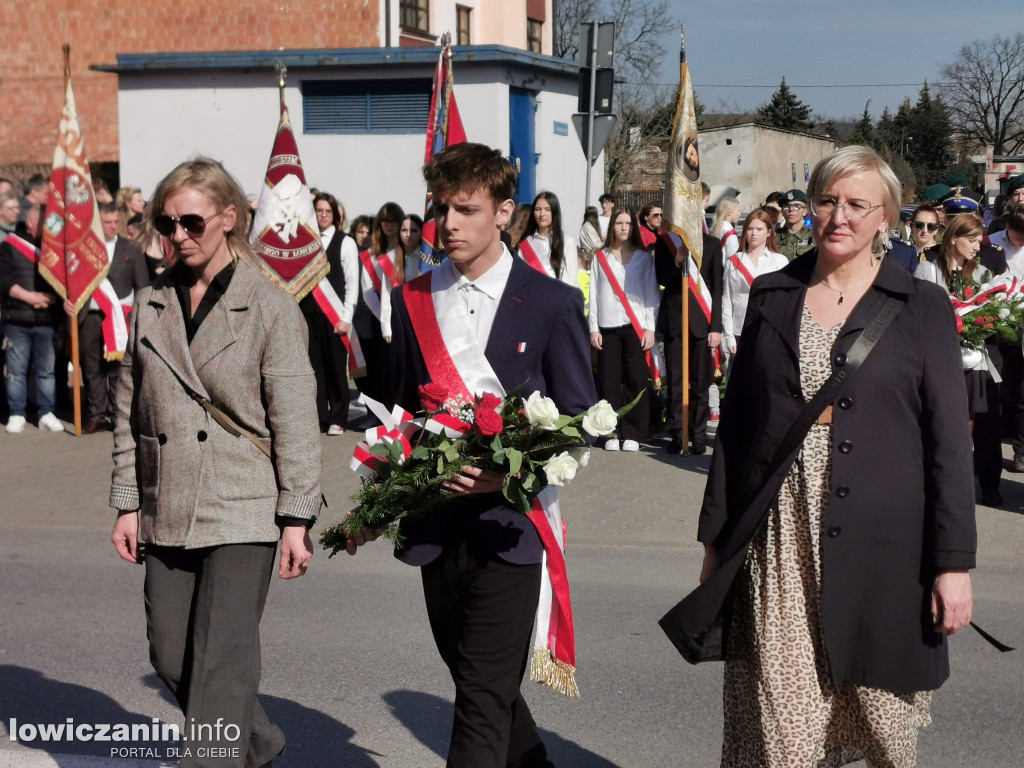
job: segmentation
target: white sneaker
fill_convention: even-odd
[[[329,426],[326,434],[329,436],[338,436],[344,434],[345,428],[339,425],[331,424]]]
[[[10,416],[6,426],[6,432],[14,434],[21,433],[25,430],[26,420],[24,416]]]
[[[609,451],[620,451],[620,441],[617,439],[610,439],[605,442],[604,446],[604,450]]]
[[[626,440],[622,442],[621,449],[623,451],[635,452],[639,450],[639,443],[634,440]]]
[[[64,426],[60,420],[56,418],[53,413],[46,413],[38,419],[38,428],[41,430],[56,432],[64,432],[65,430]]]

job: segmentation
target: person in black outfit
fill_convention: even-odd
[[[710,417],[710,408],[708,390],[714,379],[713,349],[720,343],[722,328],[722,283],[723,265],[722,248],[717,238],[704,234],[700,273],[711,295],[710,318],[692,291],[688,301],[689,331],[689,375],[690,399],[688,422],[692,453],[699,456],[707,450],[707,424]],[[669,234],[667,229],[657,240],[654,251],[657,280],[665,288],[656,327],[663,337],[666,363],[665,394],[668,401],[670,441],[667,450],[671,453],[680,453],[684,447],[682,439],[682,294],[684,277],[683,266],[687,251],[685,246],[677,243],[678,237]]]

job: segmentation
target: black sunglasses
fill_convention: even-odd
[[[930,232],[936,231],[939,227],[939,223],[932,223],[920,221],[913,221],[913,228],[920,231],[926,229]]]
[[[207,222],[223,212],[219,211],[205,218],[198,214],[185,214],[179,217],[173,217],[166,215],[156,216],[153,221],[154,229],[161,235],[165,237],[172,237],[178,223],[186,233],[197,236],[201,236],[205,233]]]

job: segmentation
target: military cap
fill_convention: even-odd
[[[801,202],[805,204],[808,202],[806,194],[802,190],[796,189],[791,189],[783,195],[779,202],[783,206],[795,202]]]

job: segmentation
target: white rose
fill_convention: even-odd
[[[607,435],[614,431],[617,425],[617,413],[606,400],[601,400],[589,409],[582,420],[582,426],[585,431],[594,437]]]
[[[529,422],[544,429],[553,430],[560,415],[558,409],[553,400],[540,395],[539,391],[534,391],[525,402],[525,412]]]
[[[575,478],[576,472],[579,466],[578,462],[567,452],[562,453],[552,457],[543,465],[543,468],[549,484],[553,486],[562,486]]]
[[[588,466],[591,452],[589,448],[577,448],[572,451],[573,458],[575,458],[581,468],[585,468]]]
[[[1005,319],[1009,316],[1010,312],[1009,308],[1004,307],[999,309],[998,313],[999,319]]]

